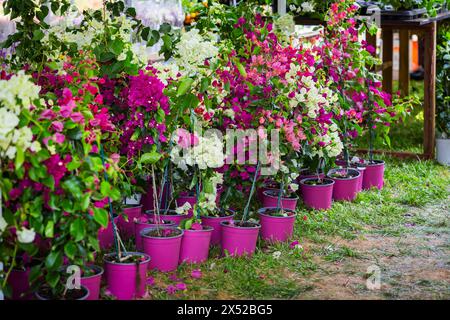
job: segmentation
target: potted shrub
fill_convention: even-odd
[[[437,161],[443,165],[450,165],[450,54],[449,56],[450,48],[450,29],[448,26],[440,29],[440,36],[438,50],[438,64],[437,85],[436,92],[437,96],[436,105],[436,126],[437,132],[436,149]]]
[[[103,258],[105,266],[105,276],[107,284],[107,288],[113,296],[120,300],[131,300],[137,298],[143,297],[145,293],[148,266],[151,259],[149,256],[143,253],[133,252],[126,252],[124,253],[119,251],[119,253],[114,253],[106,254]]]
[[[358,193],[358,188],[360,179],[359,178],[361,174],[357,169],[347,168],[348,167],[340,169],[333,169],[328,172],[327,177],[331,178],[335,182],[333,190],[333,200],[338,201],[353,201],[356,197]]]
[[[168,226],[174,226],[176,225],[174,221],[166,220],[165,221],[161,214],[160,218],[163,219],[159,222],[157,221],[152,217],[142,216],[138,218],[135,218],[134,222],[135,226],[134,228],[135,232],[135,241],[136,249],[139,253],[143,251],[143,246],[142,242],[141,231],[147,228],[153,228],[157,226],[157,225]]]

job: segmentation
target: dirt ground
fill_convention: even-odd
[[[368,230],[355,240],[332,239],[331,243],[318,248],[326,254],[316,257],[320,269],[310,277],[297,279],[300,283],[304,283],[306,290],[297,299],[439,299],[450,299],[450,198],[441,203],[421,209],[414,209],[407,213],[406,217],[419,217],[424,219],[425,223],[417,226],[413,223],[405,225],[406,231],[401,232],[399,236],[383,235],[381,230]],[[326,258],[327,254],[333,256],[333,251],[341,253],[343,247],[348,254],[341,257],[336,254],[332,260]],[[370,290],[367,285],[369,281]]]

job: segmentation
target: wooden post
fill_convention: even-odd
[[[400,55],[399,78],[399,89],[402,97],[409,96],[409,86],[410,82],[409,69],[410,57],[409,34],[409,30],[405,29],[400,29]]]
[[[435,20],[426,28],[424,35],[424,45],[425,49],[424,56],[424,112],[424,154],[429,159],[434,159],[435,149],[435,126],[436,100],[436,53],[437,31],[437,24]]]
[[[393,30],[390,28],[386,28],[382,30],[383,48],[383,90],[389,93],[392,93],[392,89],[393,67]]]

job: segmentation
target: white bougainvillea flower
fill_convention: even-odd
[[[28,229],[24,227],[22,227],[22,229],[17,231],[18,242],[26,244],[28,243],[32,243],[34,241],[36,233],[35,234],[34,229]]]
[[[5,230],[7,226],[7,223],[3,217],[4,216],[0,216],[0,234],[2,234]]]

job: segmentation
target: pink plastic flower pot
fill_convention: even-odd
[[[257,198],[262,204],[264,197],[263,193],[266,191],[275,190],[279,190],[279,184],[271,180],[268,180],[264,182],[262,186],[257,189]]]
[[[235,214],[233,211],[231,215],[222,217],[204,216],[201,217],[202,223],[205,226],[209,226],[213,228],[213,230],[211,236],[211,240],[210,244],[213,245],[220,245],[221,243],[221,236],[222,230],[221,223],[225,221],[232,221],[234,218]]]
[[[107,257],[115,255],[115,253],[108,254],[104,257],[105,269],[105,275],[107,288],[111,293],[114,296],[119,300],[131,300],[137,298],[143,297],[145,293],[147,276],[148,265],[151,260],[149,256],[141,253],[133,252],[128,252],[128,254],[137,255],[142,255],[146,258],[142,261],[137,263],[119,263],[108,261]]]
[[[332,202],[333,188],[335,183],[333,180],[325,178],[322,180],[325,184],[319,184],[315,185],[307,184],[308,181],[317,181],[317,178],[308,178],[300,181],[300,186],[304,204],[309,208],[317,210],[327,210],[331,208]]]
[[[98,233],[98,237],[99,243],[101,250],[105,250],[111,247],[114,243],[114,239],[112,223],[110,221],[107,228],[100,228],[99,232]],[[118,225],[119,217],[115,217],[114,220],[116,226]]]
[[[101,281],[102,276],[104,272],[103,268],[94,265],[90,267],[90,268],[95,271],[95,275],[90,276],[86,277],[83,276],[81,279],[81,285],[85,287],[89,290],[89,294],[86,300],[99,300],[100,295]]]
[[[181,214],[177,214],[174,210],[169,210],[165,213],[171,213],[169,214],[164,214],[165,212],[166,211],[162,210],[160,215],[160,219],[164,221],[170,221],[174,222],[175,225],[178,226],[182,220],[190,218],[188,216],[188,215]],[[146,212],[146,214],[151,220],[155,221],[156,217],[153,212],[152,210]]]
[[[228,254],[231,256],[241,256],[245,255],[252,256],[255,250],[259,232],[261,226],[253,222],[251,227],[239,227],[234,225],[240,221],[232,221],[233,225],[229,222],[221,222],[222,232],[222,251],[223,255]]]
[[[11,286],[12,292],[11,300],[30,300],[30,289],[29,278],[30,268],[28,267],[24,269],[13,269],[10,274],[8,278],[8,284]]]
[[[353,201],[357,196],[358,192],[358,188],[359,178],[361,174],[358,170],[350,168],[345,169],[334,169],[329,172],[327,176],[336,182],[333,189],[333,200],[338,201]],[[339,178],[330,176],[334,173],[342,170],[346,170],[354,176],[346,178]]]
[[[141,218],[135,220],[135,240],[136,250],[140,252],[143,251],[143,246],[141,234],[139,233],[146,228],[152,228],[157,227],[157,223],[153,221],[150,217],[139,217]],[[175,222],[173,221],[168,221],[162,220],[161,223],[162,226],[175,226]]]
[[[156,228],[147,228],[141,231],[141,235],[143,242],[144,252],[153,258],[152,259],[149,265],[149,269],[156,269],[165,272],[173,271],[177,269],[179,261],[183,230],[180,230],[173,227],[162,227],[159,229],[164,230],[172,229],[181,231],[178,235],[171,237],[160,237],[150,236],[145,234]]]
[[[293,197],[286,197],[282,196],[279,202],[279,198],[280,190],[268,190],[263,192],[263,207],[266,208],[271,208],[278,207],[278,201],[279,203],[279,207],[281,208],[295,211],[297,206],[298,198],[297,196]]]
[[[367,167],[358,167],[357,169],[360,173],[360,175],[358,179],[358,192],[361,192],[363,189],[363,184],[364,176],[366,168]]]
[[[203,263],[208,259],[210,243],[213,228],[208,226],[204,226],[203,230],[184,230],[184,233],[182,239],[180,252],[179,263],[188,263],[192,264]]]
[[[377,187],[380,191],[383,188],[384,184],[384,177],[385,165],[384,161],[378,160],[373,164],[366,164],[366,169],[364,173],[363,182],[363,189],[365,190],[369,190],[373,187]]]
[[[123,209],[123,213],[128,217],[126,219],[123,215],[119,216],[118,225],[120,232],[121,237],[126,240],[127,239],[134,235],[134,220],[135,218],[139,218],[142,214],[142,210],[143,206],[142,205],[138,205],[136,206],[130,206]]]
[[[176,206],[178,207],[182,207],[185,203],[189,203],[191,205],[191,209],[189,211],[188,217],[192,217],[193,215],[193,208],[196,203],[197,203],[197,199],[195,195],[192,195],[187,192],[182,192],[178,198],[176,200]]]
[[[273,216],[267,213],[269,212],[267,211],[274,210],[278,211],[281,210],[275,207],[272,208],[263,208],[258,211],[260,220],[261,228],[260,236],[263,240],[268,241],[273,243],[278,242],[286,242],[293,234],[296,217],[295,211],[289,210],[283,210],[289,215],[285,217],[279,216]]]

